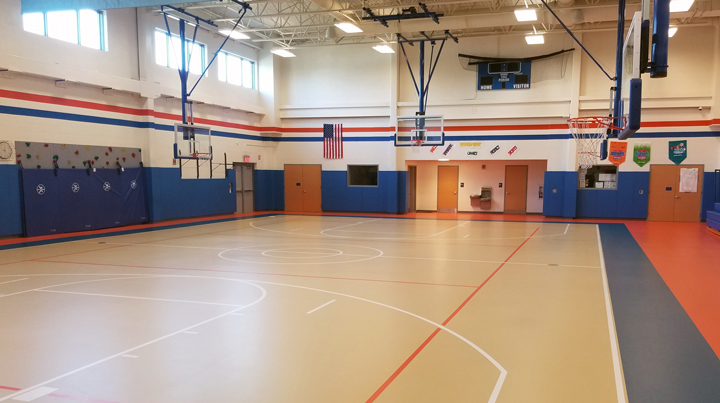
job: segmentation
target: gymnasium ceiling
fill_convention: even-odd
[[[456,38],[505,35],[527,35],[534,32],[541,33],[557,32],[564,30],[538,0],[430,0],[423,2],[429,12],[438,13],[438,24],[430,18],[405,19],[398,21],[388,21],[388,27],[384,27],[380,22],[364,19],[369,16],[363,9],[370,9],[375,16],[389,16],[401,14],[423,13],[420,2],[411,0],[252,0],[245,2],[252,6],[235,30],[251,37],[240,41],[260,46],[270,41],[273,46],[295,48],[313,46],[335,46],[344,44],[396,42],[398,33],[407,39],[422,38],[422,32],[431,37],[442,37],[446,29]],[[550,0],[549,4],[574,32],[582,32],[617,29],[617,0]],[[214,22],[221,29],[231,29],[235,23],[242,7],[231,0],[178,4],[189,13]],[[695,0],[688,12],[671,13],[671,26],[690,24],[708,25],[720,15],[720,0]],[[536,9],[538,21],[518,22],[513,10],[527,7]],[[340,22],[350,22],[361,28],[363,32],[350,34],[344,32],[333,25]],[[640,9],[640,0],[627,0],[628,15]]]

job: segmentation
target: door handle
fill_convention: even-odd
[[[456,195],[457,193],[457,191],[454,191],[453,194]]]
[[[679,199],[679,196],[675,196],[676,199]]]
[[[303,190],[304,193],[306,193],[306,190]]]

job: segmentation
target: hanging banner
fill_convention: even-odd
[[[677,165],[681,164],[687,157],[687,140],[682,140],[678,141],[669,141],[669,159]]]
[[[610,143],[610,149],[608,159],[610,162],[616,166],[618,166],[623,163],[626,159],[627,143],[625,142],[614,141]]]
[[[651,144],[635,144],[633,152],[633,160],[638,166],[642,167],[650,162],[651,156]]]

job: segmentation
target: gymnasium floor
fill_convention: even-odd
[[[703,292],[700,284],[669,288],[671,274],[653,260],[651,223],[550,222],[530,215],[514,221],[436,215],[419,217],[266,214],[143,226],[60,237],[0,242],[0,311],[3,327],[0,336],[0,401],[85,402],[603,402],[627,401],[720,402],[720,359],[711,346],[718,328],[712,314],[700,319],[687,294]]]

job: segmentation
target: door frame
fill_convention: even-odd
[[[254,210],[255,199],[254,201],[255,194],[254,189],[255,189],[254,182],[254,172],[256,169],[256,164],[249,162],[233,162],[232,165],[234,171],[238,166],[241,170],[243,166],[251,166],[253,173],[252,182],[253,180],[253,212]],[[237,197],[237,193],[244,193],[244,188],[241,183],[236,182],[236,187],[235,192]],[[244,196],[241,201],[242,211],[238,213],[243,213],[245,209],[244,202]],[[242,182],[242,171],[239,176]],[[236,170],[236,179],[238,176]]]
[[[450,213],[458,213],[459,209],[459,171],[460,165],[437,165],[437,187],[436,192],[437,196],[436,201],[436,212],[441,212],[439,208],[440,183],[440,168],[445,167],[457,167],[457,171],[456,192],[455,190],[456,200],[455,211]]]
[[[520,165],[506,164],[505,169],[504,182],[505,188],[503,192],[503,214],[527,214],[527,200],[529,184],[529,165]],[[512,167],[510,166],[525,167],[526,171],[525,180],[526,181],[525,190],[524,207],[522,213],[508,213],[506,208],[507,196],[506,198],[507,186],[508,183],[507,178],[507,173],[508,167]]]

